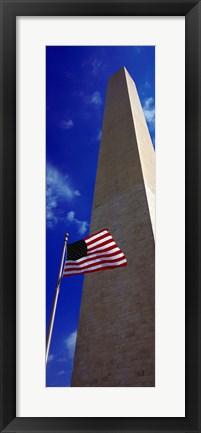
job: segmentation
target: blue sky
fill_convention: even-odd
[[[118,47],[53,47],[47,46],[46,51],[46,330],[48,326],[61,257],[65,232],[69,232],[69,243],[84,238],[89,234],[89,230],[96,173],[107,84],[109,77],[122,67],[126,67],[136,84],[154,147],[155,147],[155,51],[154,47],[126,47],[122,46]],[[83,276],[78,275],[63,278],[58,302],[52,339],[47,366],[46,386],[63,387],[70,386],[82,290]]]

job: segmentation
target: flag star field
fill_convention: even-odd
[[[81,241],[78,241],[68,245],[67,248],[67,258],[68,262],[70,260],[74,261],[79,259],[86,255],[87,253],[87,246],[84,240],[79,240]]]
[[[87,253],[87,239],[90,233],[90,224],[98,158],[106,93],[108,79],[124,65],[136,84],[154,148],[155,146],[155,47],[149,46],[78,46],[46,46],[46,53],[46,333],[48,327],[61,258],[65,233],[69,233],[68,243],[70,247],[68,255],[68,260],[85,260],[81,257]],[[68,275],[62,279],[46,372],[46,387],[71,387],[71,380],[84,275],[79,273],[75,275]],[[121,249],[121,245],[115,245],[107,257],[107,263],[111,264],[111,260],[121,261],[126,260],[123,256],[118,256],[124,253],[114,248]],[[99,257],[92,257],[92,260],[103,260],[99,249]],[[96,247],[91,251],[91,255],[97,254]],[[104,230],[100,223],[99,231]]]

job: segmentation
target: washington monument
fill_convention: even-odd
[[[115,240],[126,256],[128,264],[123,268],[94,273],[85,276],[81,305],[72,381],[72,386],[89,387],[155,387],[155,244],[154,240],[155,232],[155,154],[135,84],[126,69],[123,67],[109,79],[108,84],[99,157],[90,228],[90,233],[94,233],[103,228],[108,228]]]

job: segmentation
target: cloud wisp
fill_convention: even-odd
[[[147,90],[150,90],[151,87],[149,82],[147,79],[144,84],[144,88]]]
[[[77,330],[76,330],[70,334],[65,341],[65,345],[68,351],[68,357],[71,359],[73,359],[74,355],[76,342],[77,334]]]
[[[143,109],[144,114],[147,122],[150,128],[151,129],[153,130],[154,129],[155,121],[155,114],[154,99],[151,97],[148,98],[144,100]]]
[[[65,130],[69,130],[69,129],[73,128],[74,124],[75,123],[71,120],[73,119],[70,119],[66,120],[62,120],[59,125],[60,128]]]
[[[59,205],[60,207],[63,201],[71,202],[74,197],[78,197],[81,195],[79,190],[74,190],[70,183],[67,175],[63,175],[60,171],[51,165],[47,163],[46,174],[46,220],[48,228],[54,228],[55,226],[60,220],[64,219],[58,211]]]
[[[92,65],[92,72],[95,76],[96,75],[101,71],[102,71],[103,67],[103,65],[102,61],[101,61],[97,59],[93,59],[91,63]]]
[[[62,370],[58,372],[57,375],[64,375],[65,374],[65,370]]]
[[[75,216],[75,212],[72,210],[68,212],[66,219],[68,223],[72,223],[76,224],[76,225],[78,229],[78,233],[82,235],[85,234],[88,229],[89,225],[90,224],[86,221],[84,221],[78,220]]]
[[[91,74],[98,77],[99,75],[100,74],[104,72],[102,71],[105,71],[107,65],[101,60],[97,58],[90,58],[82,63],[82,67],[87,67]]]
[[[62,357],[58,359],[58,363],[66,363],[67,362],[67,358],[66,357]]]
[[[100,129],[97,134],[96,140],[99,142],[100,142],[102,134],[102,132]]]
[[[103,100],[100,91],[97,90],[92,93],[90,93],[87,91],[76,91],[74,92],[74,96],[80,100],[82,100],[86,106],[86,108],[90,106],[93,107],[99,108],[103,104]],[[86,117],[86,112],[85,115]]]
[[[103,101],[101,95],[99,91],[95,91],[88,99],[88,103],[91,104],[97,105],[98,106],[103,104]]]
[[[138,54],[139,54],[143,51],[144,47],[142,46],[135,46],[134,49],[135,53]]]
[[[54,360],[55,358],[56,357],[52,354],[51,353],[48,357],[47,362],[50,362]]]

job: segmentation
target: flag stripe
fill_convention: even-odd
[[[78,267],[82,268],[88,266],[93,263],[99,262],[102,263],[105,261],[105,262],[109,262],[113,261],[113,262],[117,261],[121,258],[125,258],[124,254],[122,253],[121,253],[114,256],[114,255],[110,257],[101,257],[95,256],[95,258],[90,256],[81,262],[77,263],[77,261],[68,261],[65,266],[65,269],[74,268],[74,267]]]
[[[99,253],[99,252],[92,254],[90,254],[81,258],[77,260],[68,260],[66,263],[66,265],[71,264],[79,264],[84,262],[90,259],[90,260],[94,258],[105,258],[116,257],[120,254],[124,255],[123,254],[122,251],[117,248],[116,251],[110,252],[111,251],[105,252],[103,252]]]
[[[107,259],[103,260],[99,259],[93,260],[89,260],[88,263],[80,264],[79,266],[73,265],[72,265],[65,267],[65,271],[71,269],[75,269],[79,268],[82,269],[88,267],[90,268],[93,263],[97,265],[100,264],[112,264],[110,263],[118,264],[123,260],[125,260],[125,258],[124,256],[119,259],[121,260],[117,259]]]
[[[84,240],[87,244],[92,241],[100,237],[101,236],[107,234],[108,232],[109,234],[108,229],[104,229],[106,230],[103,230],[97,233],[92,236],[89,236],[84,239]]]
[[[91,257],[92,255],[92,254],[96,254],[96,253],[100,255],[109,255],[113,253],[122,252],[119,248],[119,247],[116,246],[116,247],[103,248],[103,249],[98,248],[94,250],[94,253],[91,250],[90,252]]]
[[[99,239],[94,242],[94,241],[91,242],[87,244],[87,249],[92,249],[97,246],[100,245],[104,245],[109,242],[112,238],[111,235],[106,234],[106,235],[101,236]]]
[[[99,246],[99,247],[92,250],[90,250],[90,254],[95,252],[98,251],[107,251],[111,250],[115,245],[116,247],[116,243],[113,241],[103,246]]]
[[[84,270],[84,273],[88,273],[97,270],[111,269],[117,267],[125,266],[127,263],[126,259],[124,259],[115,263],[104,263],[104,267],[103,264],[95,265],[88,268],[86,269],[88,270]],[[76,269],[69,271],[64,271],[64,276],[67,275],[73,275],[83,273],[83,269]]]

